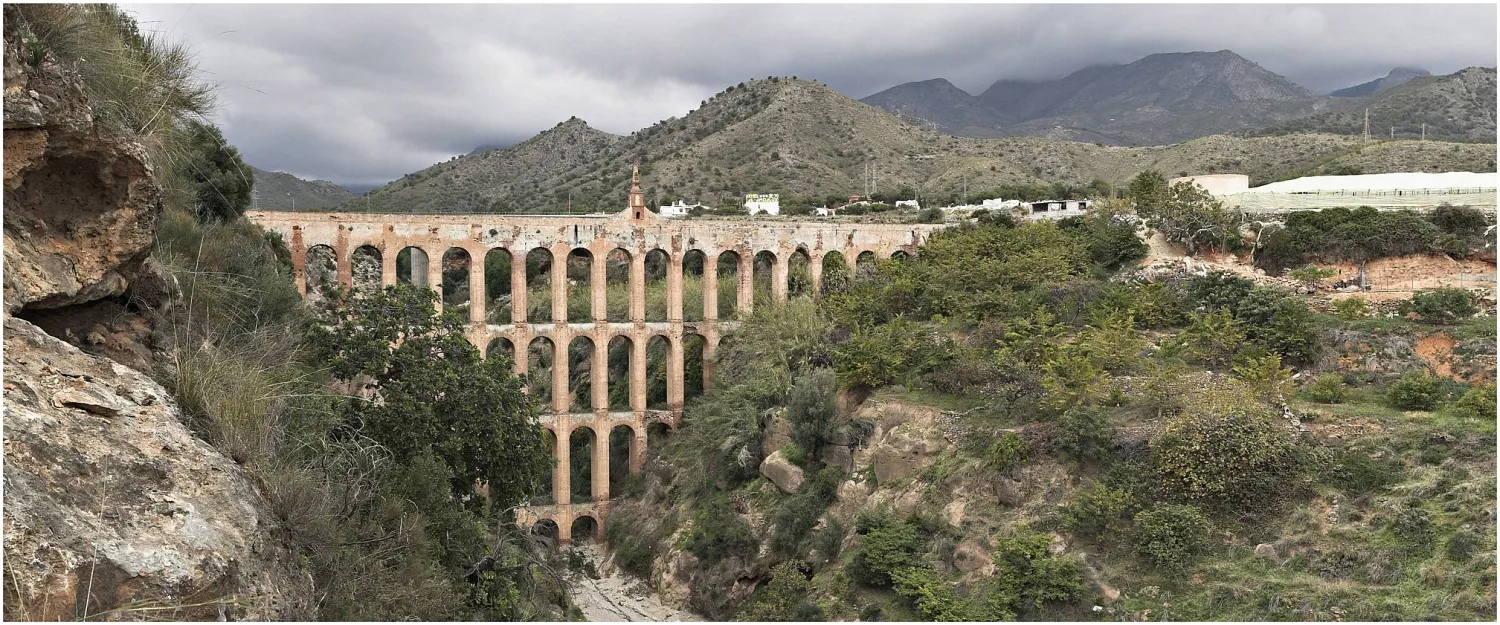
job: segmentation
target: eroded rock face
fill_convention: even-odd
[[[128,602],[159,607],[192,606],[151,612],[151,617],[178,620],[293,620],[312,614],[312,579],[290,563],[295,560],[270,531],[271,517],[264,500],[237,465],[190,432],[168,392],[145,375],[103,358],[90,356],[19,318],[4,321],[4,496],[5,618],[33,620],[74,619],[102,615]]]
[[[107,134],[93,120],[77,75],[46,59],[36,66],[20,49],[20,38],[7,28],[4,77],[4,296],[6,313],[21,308],[55,308],[125,294],[132,279],[150,253],[162,210],[160,194],[140,146]],[[7,9],[6,24],[16,23]]]

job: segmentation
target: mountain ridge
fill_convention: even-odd
[[[306,180],[284,172],[262,170],[251,165],[255,195],[255,207],[266,210],[318,210],[340,206],[360,196],[355,193],[328,180]]]

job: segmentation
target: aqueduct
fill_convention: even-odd
[[[610,437],[619,427],[628,432],[628,469],[633,475],[644,467],[649,427],[678,427],[686,395],[686,350],[701,345],[701,388],[706,390],[713,376],[714,355],[722,336],[736,325],[721,313],[743,317],[755,307],[757,273],[770,275],[762,296],[780,302],[789,298],[789,266],[804,261],[812,284],[802,292],[820,294],[824,261],[836,257],[851,267],[862,258],[912,254],[940,225],[878,224],[727,219],[679,220],[661,218],[646,209],[637,175],[633,180],[627,210],[612,214],[531,216],[476,214],[377,214],[250,211],[246,216],[266,229],[280,234],[292,252],[296,283],[305,296],[318,272],[309,270],[309,259],[331,269],[338,285],[361,286],[356,266],[379,267],[378,285],[408,282],[439,290],[438,307],[468,305],[468,339],[485,354],[507,350],[520,376],[550,366],[550,387],[545,374],[533,378],[529,391],[550,393],[551,412],[540,420],[553,442],[552,504],[524,506],[516,520],[525,528],[548,520],[556,524],[559,540],[570,541],[575,521],[589,519],[596,538],[601,538],[610,500]],[[570,441],[576,433],[591,437],[590,493],[580,502],[572,495]],[[570,317],[568,268],[586,256],[589,306]],[[648,342],[665,342],[665,393],[648,400]],[[628,276],[628,306],[612,306],[607,294],[609,258]],[[684,310],[684,265],[700,264],[701,310]],[[647,255],[664,271],[664,308],[655,300],[648,316]],[[539,299],[550,299],[550,315],[540,320],[527,312],[528,282],[550,284],[550,291],[536,291]],[[570,389],[570,360],[587,359],[586,388]],[[734,280],[731,311],[720,311],[719,274]],[[461,283],[468,303],[452,301],[460,289],[447,287]],[[502,272],[508,263],[508,275],[487,276],[486,268]],[[488,284],[510,297],[491,297]],[[501,309],[487,314],[490,300]],[[427,262],[433,253],[441,254],[439,262]],[[607,366],[613,354],[620,367]],[[611,394],[623,385],[628,392]]]

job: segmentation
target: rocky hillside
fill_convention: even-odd
[[[354,193],[327,180],[304,180],[283,172],[271,172],[252,167],[254,178],[255,206],[262,210],[325,210],[341,205],[359,197]]]
[[[799,195],[851,194],[864,191],[865,166],[875,166],[878,189],[909,187],[928,197],[1015,183],[1063,182],[1081,185],[1099,179],[1120,185],[1144,169],[1155,168],[1174,175],[1219,172],[1248,173],[1257,183],[1323,171],[1327,167],[1356,162],[1367,173],[1398,171],[1494,170],[1493,150],[1479,145],[1448,146],[1434,141],[1427,156],[1407,158],[1374,145],[1361,151],[1355,137],[1322,135],[1246,138],[1211,136],[1169,146],[1129,148],[1029,137],[974,139],[946,135],[845,97],[816,82],[781,78],[750,81],[719,94],[685,117],[666,120],[624,138],[606,135],[575,119],[517,146],[456,158],[402,178],[370,194],[371,210],[402,212],[564,212],[570,203],[575,212],[614,211],[623,207],[631,164],[639,160],[648,202],[699,201],[718,206],[738,204],[743,193],[766,192]],[[1390,157],[1371,162],[1369,151],[1380,151]]]
[[[1496,142],[1496,68],[1471,67],[1449,75],[1418,77],[1366,97],[1347,100],[1334,110],[1274,125],[1251,134],[1276,134],[1308,132],[1363,135],[1365,125],[1365,109],[1369,110],[1369,128],[1372,137],[1390,137],[1392,127],[1396,138],[1420,138],[1425,123],[1426,138],[1451,141],[1477,141],[1491,143]]]
[[[85,354],[61,337],[144,368],[151,313],[177,304],[176,281],[149,257],[163,212],[161,194],[142,147],[97,123],[78,73],[35,48],[23,51],[17,8],[5,6],[4,199],[5,390],[4,551],[7,566],[4,599],[6,620],[142,619],[189,620],[298,620],[312,614],[312,583],[274,531],[274,517],[256,483],[239,465],[194,435],[173,396],[142,372],[108,358]],[[123,325],[139,332],[116,332]]]
[[[1384,77],[1357,85],[1334,91],[1329,94],[1334,97],[1360,97],[1369,95],[1395,87],[1417,77],[1430,76],[1430,72],[1424,69],[1399,67],[1393,69]]]

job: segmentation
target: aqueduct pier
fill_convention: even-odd
[[[551,411],[540,422],[551,435],[554,451],[553,504],[523,507],[516,519],[524,528],[547,519],[556,524],[559,540],[569,541],[575,520],[590,518],[596,537],[601,537],[609,505],[609,435],[618,427],[629,429],[629,471],[636,474],[644,465],[648,426],[657,422],[674,429],[680,424],[685,393],[684,341],[701,344],[702,386],[710,385],[716,346],[736,323],[724,317],[749,314],[754,305],[754,264],[757,257],[770,264],[772,300],[787,300],[789,260],[798,255],[809,265],[813,294],[818,293],[824,260],[838,255],[850,266],[863,254],[885,259],[901,253],[912,254],[940,225],[834,223],[830,221],[734,220],[665,220],[646,210],[638,187],[631,193],[631,206],[621,213],[566,216],[383,214],[250,211],[247,216],[265,229],[280,234],[291,250],[298,289],[307,294],[309,256],[331,254],[339,285],[353,286],[356,254],[378,259],[381,285],[397,284],[397,255],[407,248],[411,274],[401,279],[441,290],[444,262],[425,262],[431,254],[467,257],[470,294],[483,289],[486,263],[498,253],[510,263],[510,323],[497,323],[486,315],[486,297],[470,297],[468,339],[482,351],[509,350],[518,374],[527,374],[534,341],[551,348]],[[588,411],[575,410],[576,396],[556,389],[569,389],[569,348],[577,338],[592,345],[591,363],[607,363],[609,344],[628,340],[628,410],[611,410],[607,366],[589,367]],[[699,252],[706,260],[734,263],[735,311],[719,311],[719,297],[705,295],[696,321],[684,321],[683,259]],[[574,502],[570,482],[570,436],[581,427],[592,431],[591,502]],[[628,260],[629,292],[628,320],[610,321],[606,311],[605,257],[623,253]],[[550,260],[550,318],[528,319],[526,258],[537,253]],[[589,321],[569,323],[567,258],[582,252],[589,254]],[[665,409],[647,409],[646,344],[657,336],[668,343]],[[646,320],[646,255],[659,253],[666,257],[666,319]],[[702,292],[717,295],[719,271],[702,270]]]

